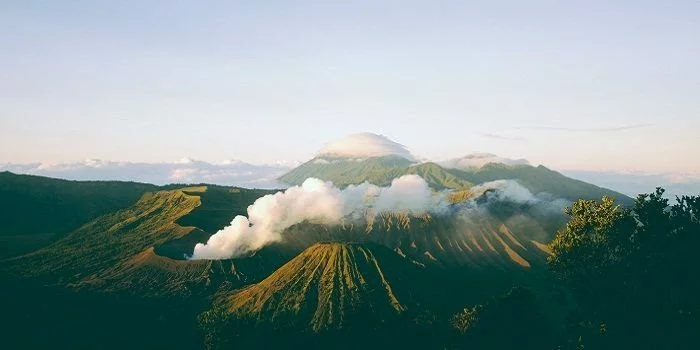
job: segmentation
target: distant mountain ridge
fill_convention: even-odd
[[[462,189],[470,187],[471,183],[458,178],[435,163],[429,163],[415,164],[408,159],[393,155],[387,156],[365,158],[367,159],[317,157],[293,169],[279,178],[282,182],[292,185],[299,185],[308,178],[313,177],[332,182],[341,188],[353,184],[358,184],[366,182],[381,186],[389,186],[392,180],[403,175],[413,174],[418,175],[425,179],[431,187],[438,190],[447,189]]]
[[[516,180],[533,193],[546,192],[553,196],[573,201],[577,199],[597,199],[607,195],[615,198],[621,203],[627,205],[631,204],[631,198],[612,190],[603,188],[564,176],[541,165],[536,167],[526,164],[518,164],[488,163],[481,166],[464,169],[447,168],[435,163],[415,163],[407,159],[394,155],[360,159],[336,157],[332,158],[320,156],[300,165],[280,177],[279,180],[290,185],[300,185],[306,178],[313,177],[332,182],[340,187],[367,182],[380,186],[388,186],[393,178],[409,174],[415,174],[424,178],[433,189],[438,190],[450,189],[455,190],[465,189],[477,184],[504,179]]]

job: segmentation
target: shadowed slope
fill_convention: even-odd
[[[40,248],[90,220],[133,204],[145,193],[158,189],[153,185],[130,182],[108,181],[70,181],[30,175],[18,175],[8,172],[0,172],[0,220],[3,224],[0,234],[0,258],[18,255]]]

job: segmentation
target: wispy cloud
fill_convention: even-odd
[[[547,131],[570,132],[612,132],[643,128],[653,126],[653,124],[634,124],[630,125],[614,126],[609,127],[587,128],[554,127],[552,126],[528,126],[511,128],[505,130],[536,130]]]
[[[668,198],[672,198],[676,196],[694,194],[700,193],[700,173],[665,173],[643,172],[614,171],[572,170],[562,170],[562,174],[578,179],[598,185],[616,190],[633,197],[640,193],[648,193],[654,190],[658,185],[668,190],[665,194]]]
[[[507,135],[499,134],[501,133],[485,132],[481,132],[476,134],[484,138],[500,140],[517,141],[524,140],[524,138]]]
[[[587,128],[555,127],[557,126],[525,126],[508,128],[497,131],[487,132],[477,132],[476,134],[484,138],[496,140],[511,141],[519,141],[526,140],[526,138],[518,136],[512,135],[512,133],[520,131],[538,131],[584,133],[593,133],[616,132],[643,128],[653,126],[653,124],[633,124],[631,125],[613,126],[609,127]]]

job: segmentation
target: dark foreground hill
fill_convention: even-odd
[[[549,252],[545,246],[563,221],[562,213],[546,214],[535,205],[495,205],[461,214],[466,202],[455,201],[443,215],[416,215],[398,212],[376,214],[368,210],[364,218],[333,226],[304,222],[293,226],[283,233],[284,239],[251,255],[237,259],[189,261],[185,258],[197,244],[228,224],[235,215],[243,215],[256,198],[271,192],[205,185],[160,187],[143,193],[131,203],[83,222],[43,247],[26,254],[0,260],[0,281],[12,287],[3,289],[0,307],[19,318],[5,329],[7,342],[35,347],[133,348],[174,347],[191,348],[214,343],[202,340],[218,338],[222,344],[261,346],[255,340],[273,333],[283,336],[270,345],[306,344],[308,348],[322,348],[342,342],[373,347],[411,346],[442,347],[451,344],[451,317],[466,306],[485,303],[495,296],[506,294],[514,284],[526,286],[534,293],[528,311],[551,303],[550,281],[544,265]],[[230,337],[210,337],[226,329]],[[555,313],[546,312],[547,323],[556,318]],[[41,329],[41,337],[32,338],[34,329]],[[195,325],[198,314],[202,332]]]

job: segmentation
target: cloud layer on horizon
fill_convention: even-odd
[[[282,188],[287,187],[275,180],[291,168],[283,165],[255,165],[235,160],[216,163],[212,163],[185,158],[177,162],[150,163],[128,162],[119,162],[96,159],[90,159],[80,162],[52,164],[41,163],[21,164],[0,164],[0,171],[9,171],[15,173],[45,176],[71,180],[113,180],[142,182],[160,185],[175,183],[206,183],[254,188]]]
[[[656,187],[663,187],[666,191],[665,196],[671,198],[682,195],[696,195],[700,194],[700,174],[653,173],[633,172],[597,171],[573,170],[560,172],[567,176],[603,187],[612,189],[634,198],[637,194],[653,192]]]
[[[119,162],[96,159],[90,159],[80,162],[51,164],[43,163],[17,164],[10,163],[0,164],[0,171],[9,171],[14,173],[36,175],[73,180],[112,180],[146,182],[160,185],[174,183],[205,183],[256,188],[287,188],[275,180],[292,168],[294,164],[255,165],[236,160],[213,163],[185,158],[176,162],[149,163],[137,162]],[[665,188],[669,197],[682,194],[700,194],[700,173],[642,173],[638,172],[569,170],[561,172],[570,177],[615,190],[630,196],[653,191],[655,187],[660,186]],[[403,157],[418,162],[434,161],[430,159],[418,159],[403,145],[389,139],[385,136],[366,132],[357,134],[352,134],[338,140],[327,143],[318,153],[317,163],[330,164],[336,162],[351,160],[355,161],[370,157],[393,155]],[[489,163],[499,163],[509,165],[531,165],[527,159],[511,159],[488,153],[473,153],[465,156],[437,162],[442,166],[450,168],[467,169],[479,168]],[[649,126],[645,125],[630,125],[613,128],[589,129],[578,129],[574,131],[616,131]],[[545,130],[570,131],[562,128],[538,127]],[[342,159],[328,159],[337,157]]]

